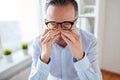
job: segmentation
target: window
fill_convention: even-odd
[[[13,51],[17,49],[20,49],[21,48],[21,44],[24,42],[31,43],[35,37],[39,35],[39,34],[43,32],[43,22],[42,24],[43,17],[40,16],[42,15],[41,11],[43,11],[41,3],[41,0],[1,0],[0,3],[0,12],[1,10],[0,17],[0,57],[1,55],[3,50],[7,48],[9,48],[13,50]]]

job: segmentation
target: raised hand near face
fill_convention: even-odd
[[[60,32],[57,30],[52,30],[46,29],[43,34],[41,38],[41,42],[40,40],[42,46],[42,50],[41,59],[43,62],[47,63],[51,55],[52,49],[52,42],[56,40],[58,37]]]
[[[62,29],[61,34],[62,37],[69,46],[71,50],[71,52],[73,56],[74,57],[78,60],[82,59],[83,57],[84,52],[83,54],[82,43],[82,41],[80,35],[74,30],[69,31],[63,30]]]

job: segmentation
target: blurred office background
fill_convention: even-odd
[[[43,32],[45,27],[44,22],[44,15],[45,17],[44,9],[44,5],[46,0],[0,0],[0,80],[27,80],[29,74],[32,61],[31,54],[31,49],[32,43],[36,36],[37,36]],[[79,6],[79,16],[80,18],[78,20],[77,27],[83,28],[82,29],[90,32],[97,38],[98,44],[99,58],[99,62],[102,72],[104,80],[120,80],[120,41],[120,35],[119,37],[120,31],[120,8],[119,10],[120,4],[120,0],[75,0],[78,2]],[[7,62],[5,57],[6,56],[2,54],[5,49],[11,49],[12,51],[12,62]],[[25,55],[22,49],[22,44],[27,42],[28,46],[28,53],[29,54]]]

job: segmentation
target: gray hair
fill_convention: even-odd
[[[46,0],[47,2],[46,1],[45,11],[47,11],[47,9],[50,5],[61,6],[65,6],[69,4],[72,4],[74,8],[75,12],[76,19],[78,16],[78,5],[76,1],[74,0]]]

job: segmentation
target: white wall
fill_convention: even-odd
[[[107,1],[106,4],[106,10],[105,23],[104,34],[103,43],[103,47],[102,62],[102,68],[113,72],[120,73],[120,0],[105,0]]]
[[[103,41],[104,29],[105,19],[105,15],[106,5],[106,1],[104,0],[96,0],[97,7],[96,12],[96,17],[97,15],[95,24],[96,28],[95,26],[95,30],[94,34],[95,32],[95,38],[96,36],[98,43],[98,48],[99,46],[98,50],[99,54],[99,59],[100,67],[102,67],[102,57],[103,49],[102,51]]]
[[[28,42],[30,39],[32,41],[38,34],[39,36],[39,28],[38,28],[40,24],[38,23],[40,23],[39,20],[40,20],[39,17],[39,0],[20,0],[20,6],[21,10],[20,8],[21,14],[20,20],[21,24],[22,36],[22,41],[24,42]]]

